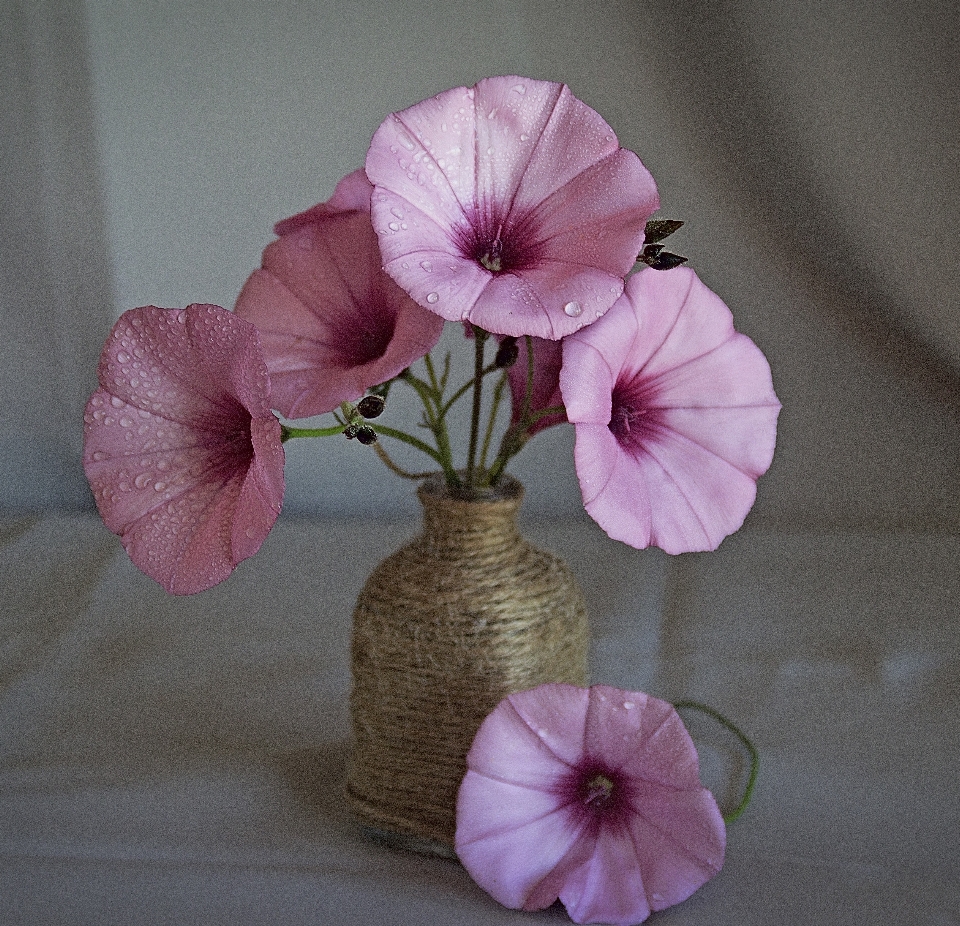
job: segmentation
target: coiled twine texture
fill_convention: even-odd
[[[534,548],[519,535],[515,520],[524,494],[520,483],[507,477],[497,493],[476,501],[452,497],[441,478],[431,477],[417,491],[424,510],[423,533],[377,566],[360,594],[353,617],[351,714],[355,744],[347,780],[347,798],[359,817],[374,828],[409,839],[406,844],[444,854],[453,853],[456,793],[466,770],[465,756],[483,719],[506,695],[548,682],[587,683],[588,624],[584,599],[567,565],[556,555]]]

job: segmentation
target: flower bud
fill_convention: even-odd
[[[358,412],[363,418],[370,419],[378,417],[383,413],[385,406],[385,399],[379,395],[372,394],[365,396],[359,400],[356,407]]]

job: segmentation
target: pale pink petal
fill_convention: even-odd
[[[676,791],[650,784],[638,786],[634,798],[636,813],[631,817],[629,828],[638,864],[643,873],[644,887],[652,910],[661,910],[683,901],[719,872],[723,864],[726,841],[725,823],[713,797],[706,789]]]
[[[730,310],[685,267],[669,271],[646,270],[630,278],[624,295],[602,320],[565,340],[560,383],[568,418],[576,427],[575,462],[587,512],[614,538],[640,548],[654,544],[671,553],[715,549],[724,538],[741,526],[756,497],[756,480],[769,466],[773,456],[779,408],[767,360],[751,340],[734,331]]]
[[[526,788],[550,791],[559,776],[569,771],[572,754],[563,747],[566,758],[562,758],[547,744],[554,741],[550,736],[548,725],[555,726],[555,716],[540,709],[527,719],[517,712],[513,699],[507,698],[488,717],[476,735],[467,758],[468,767],[483,776]],[[567,706],[565,701],[560,709]]]
[[[284,488],[280,424],[268,409],[269,379],[255,328],[220,307],[194,304],[183,311],[146,307],[125,313],[113,328],[102,353],[99,369],[100,386],[88,402],[84,422],[84,467],[105,525],[118,534],[135,564],[174,594],[188,594],[208,588],[227,577],[237,564],[258,550],[280,512]]]
[[[594,841],[590,857],[567,875],[558,895],[574,923],[602,923],[614,926],[633,926],[644,921],[651,912],[644,881],[646,866],[641,863],[628,830],[601,829]]]
[[[442,330],[442,320],[419,306],[382,271],[379,247],[367,212],[320,210],[292,225],[290,231],[264,249],[262,269],[252,273],[238,298],[235,312],[258,326],[272,383],[274,407],[289,418],[308,417],[330,411],[342,402],[357,400],[367,389],[391,379],[434,347]]]
[[[608,686],[596,685],[591,687],[584,748],[585,757],[602,756],[604,764],[614,770],[622,770],[629,775],[631,768],[641,767],[643,778],[660,781],[676,788],[700,788],[699,772],[696,751],[679,715],[668,702],[637,692],[625,692]]]
[[[580,839],[580,830],[570,824],[569,816],[552,795],[494,780],[468,770],[458,795],[456,846],[457,855],[474,880],[501,904],[516,909],[542,909],[557,900],[557,891],[543,890],[542,885]]]
[[[589,703],[588,690],[564,683],[552,683],[511,695],[501,704],[504,712],[508,712],[507,704],[552,752],[564,763],[572,766],[583,758],[585,728]]]
[[[659,205],[654,183],[637,156],[620,148],[610,127],[563,85],[514,77],[499,77],[446,92],[389,117],[374,135],[366,162],[367,175],[375,185],[371,208],[387,271],[421,305],[449,320],[464,319],[495,333],[557,339],[601,317],[622,292],[623,276],[631,269],[642,246],[645,222]]]

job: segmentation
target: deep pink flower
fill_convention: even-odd
[[[170,592],[184,595],[210,588],[228,576],[239,562],[257,552],[279,515],[284,489],[281,426],[268,407],[269,379],[255,327],[218,306],[194,304],[183,310],[144,307],[125,312],[111,331],[101,355],[98,371],[100,385],[87,404],[84,421],[84,468],[105,525],[119,535],[133,562]]]
[[[563,405],[559,382],[562,354],[562,342],[531,337],[531,343],[534,367],[531,394],[529,398],[529,410],[534,413]],[[518,340],[519,353],[516,362],[509,368],[508,377],[512,400],[511,424],[517,424],[521,419],[527,400],[526,396],[528,383],[528,350],[525,337]],[[567,421],[566,416],[563,412],[539,418],[529,430],[530,435],[550,426]]]
[[[472,877],[499,902],[514,909],[538,910],[560,899],[576,923],[637,924],[654,911],[682,902],[722,868],[726,828],[713,796],[700,783],[697,751],[672,705],[644,694],[600,686],[584,689],[564,684],[549,684],[505,698],[481,725],[467,758],[468,769],[457,799],[456,852]]]
[[[366,173],[375,186],[371,209],[387,271],[421,305],[450,320],[466,319],[493,333],[557,339],[594,321],[621,295],[624,279],[642,248],[645,222],[659,206],[654,181],[635,154],[620,148],[612,130],[596,112],[573,96],[565,85],[516,77],[496,77],[483,80],[472,88],[455,88],[388,117],[374,135],[366,160]]]
[[[444,321],[419,306],[382,270],[382,260],[369,215],[370,184],[359,170],[343,179],[331,199],[276,225],[280,237],[263,251],[262,267],[249,277],[238,298],[234,311],[259,327],[271,380],[273,406],[286,416],[293,418],[308,417],[333,410],[342,402],[356,400],[369,388],[391,379],[430,350],[439,339]]]
[[[766,359],[749,338],[734,331],[730,309],[686,267],[665,271],[647,269],[629,278],[624,295],[602,320],[565,340],[560,382],[568,418],[576,428],[575,463],[586,509],[610,536],[639,548],[653,544],[670,553],[715,549],[725,537],[739,528],[756,498],[756,481],[772,463],[779,406]]]

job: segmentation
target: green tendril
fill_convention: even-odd
[[[759,769],[759,754],[755,746],[748,736],[727,717],[709,706],[693,700],[683,700],[672,703],[677,710],[687,708],[697,710],[714,719],[734,734],[747,750],[751,760],[750,772],[742,798],[735,808],[723,815],[724,824],[729,825],[736,821],[745,811],[751,800]]]

